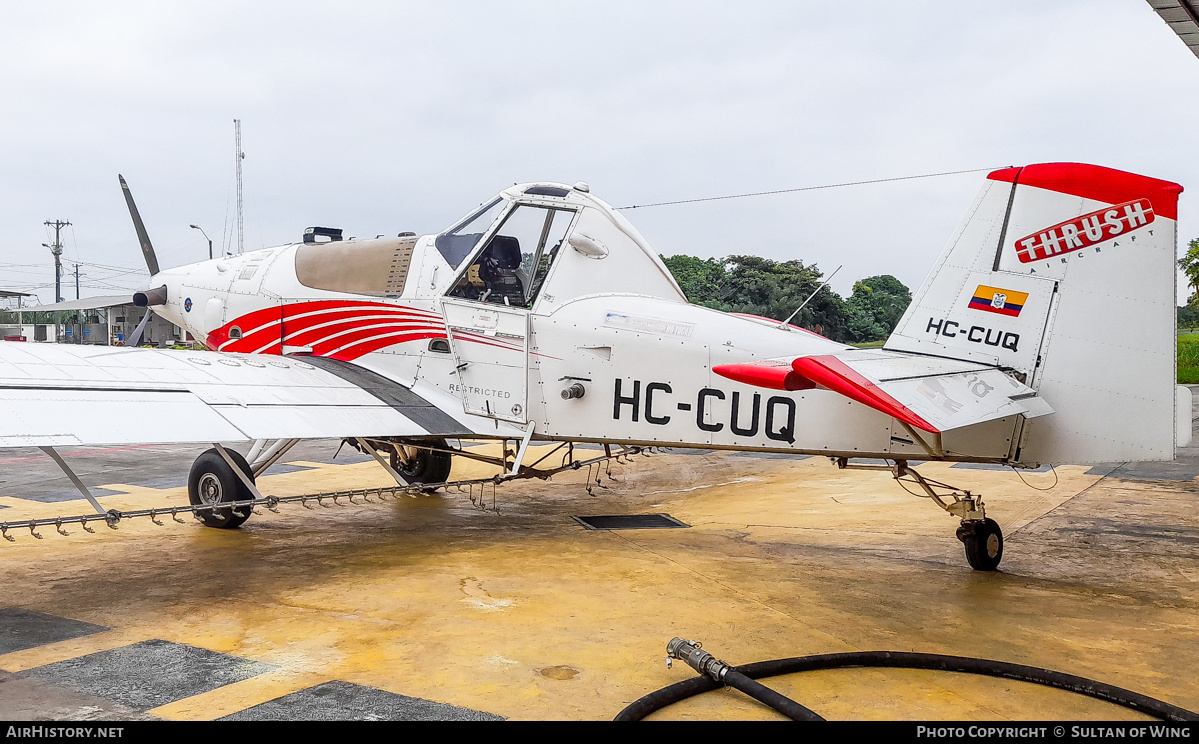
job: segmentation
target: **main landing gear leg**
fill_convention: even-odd
[[[973,569],[983,571],[993,571],[997,569],[1003,555],[1003,536],[999,525],[993,520],[986,517],[984,504],[980,495],[926,478],[908,466],[906,461],[897,461],[894,471],[895,478],[899,481],[913,483],[921,488],[927,497],[949,513],[960,518],[961,523],[955,534],[963,542],[967,559]]]
[[[423,491],[431,492],[450,479],[452,456],[444,439],[412,440],[384,440],[355,437],[346,441],[360,451],[373,457],[392,477],[401,486],[415,486],[429,484]]]

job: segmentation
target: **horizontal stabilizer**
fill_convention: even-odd
[[[818,386],[835,392],[921,430],[937,433],[1017,414],[1030,418],[1052,413],[1052,409],[1029,388],[999,369],[971,362],[872,349],[843,351],[835,354],[802,357],[792,360],[765,360],[754,363],[722,365],[712,368],[715,373],[736,381],[771,389],[800,390]]]

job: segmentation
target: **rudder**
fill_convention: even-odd
[[[1173,459],[1178,415],[1184,398],[1175,394],[1175,272],[1177,203],[1181,185],[1093,165],[1056,162],[994,171],[887,343],[885,348],[999,365],[1030,386],[1055,410],[1055,414],[1023,422],[1010,454],[1012,461],[1031,463]],[[1189,394],[1184,414],[1189,435]]]

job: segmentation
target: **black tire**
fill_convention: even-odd
[[[412,485],[419,485],[429,483],[444,483],[449,479],[452,463],[452,456],[449,452],[435,451],[410,447],[406,451],[408,456],[406,461],[402,461],[397,457],[392,458],[393,466],[402,478]],[[442,441],[423,441],[418,444],[443,448],[448,445]]]
[[[217,450],[213,448],[206,451],[195,460],[189,474],[188,489],[190,503],[195,506],[215,503],[252,500],[254,496],[244,485]],[[206,526],[225,529],[237,528],[249,518],[252,512],[252,506],[243,506],[197,511],[197,515]],[[250,481],[255,482],[252,470],[242,455],[232,450],[226,450],[235,463],[249,476]]]
[[[1001,529],[995,521],[989,518],[982,520],[963,521],[958,530],[958,537],[964,543],[967,560],[973,569],[981,571],[993,571],[997,569],[1003,554],[1003,538]]]

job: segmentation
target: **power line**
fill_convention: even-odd
[[[671,201],[639,205],[632,205],[616,208],[620,210],[643,208],[741,198],[799,192],[834,188],[927,178],[997,170],[999,168],[976,168],[974,169],[924,174],[869,180],[776,190]]]
[[[93,267],[118,273],[135,274],[141,275],[146,273],[144,268],[141,269],[108,265],[83,261],[78,261],[81,265]]]

